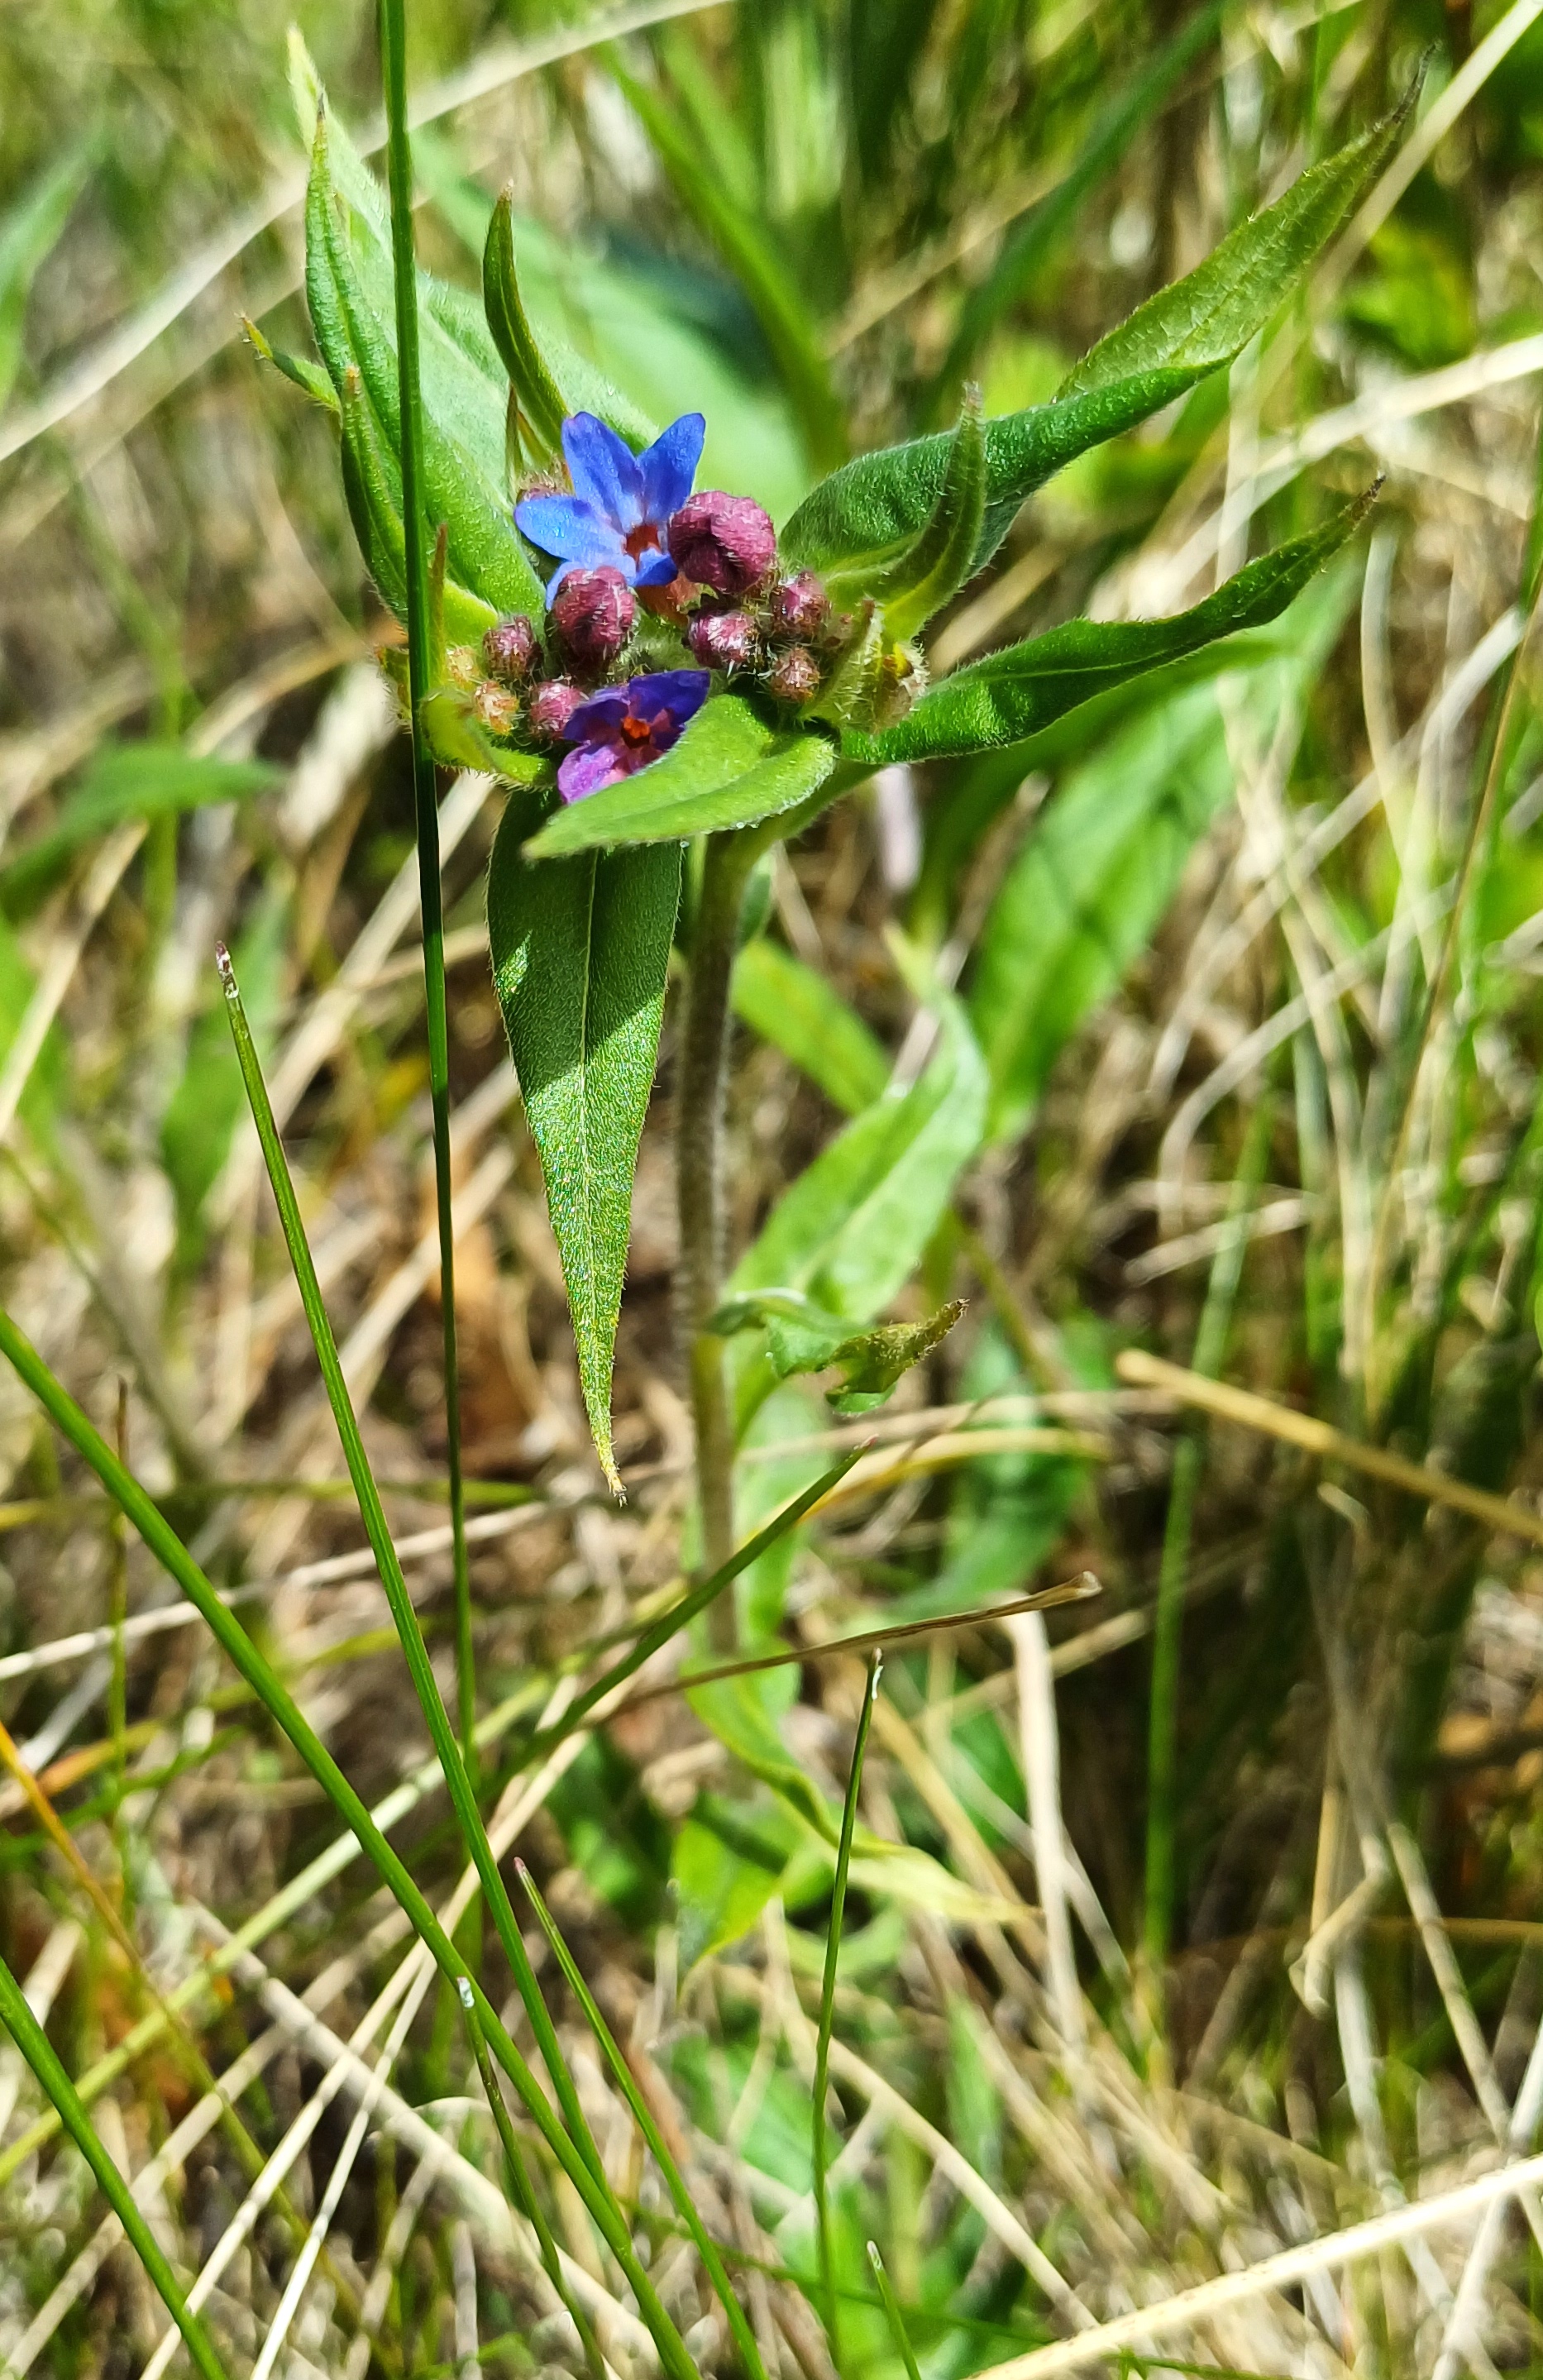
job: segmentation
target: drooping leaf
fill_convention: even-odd
[[[1404,118],[1402,109],[1301,177],[1283,197],[1229,237],[1197,270],[1153,298],[1090,352],[1049,403],[987,422],[985,511],[975,568],[989,561],[1024,500],[1079,454],[1137,425],[1235,357],[1284,300],[1387,157]],[[880,571],[919,532],[936,504],[947,465],[950,433],[938,434],[859,457],[831,475],[798,507],[783,531],[783,551],[790,561],[820,571]]]
[[[1214,685],[1201,684],[1141,714],[1071,775],[1046,806],[1004,880],[985,922],[970,998],[970,1014],[991,1072],[990,1137],[1001,1141],[1020,1133],[1031,1116],[1051,1066],[1070,1037],[1119,982],[1148,943],[1167,909],[1196,841],[1233,795],[1233,778]],[[1355,572],[1343,565],[1305,597],[1298,634],[1278,659],[1250,673],[1243,697],[1267,747],[1331,646],[1355,590]]]
[[[920,1324],[883,1324],[854,1334],[847,1319],[832,1314],[815,1301],[796,1291],[772,1289],[727,1301],[713,1318],[711,1328],[723,1337],[745,1329],[765,1328],[770,1365],[779,1379],[836,1368],[844,1374],[841,1387],[827,1391],[828,1402],[842,1414],[863,1413],[883,1402],[902,1377],[942,1342],[963,1313],[963,1302],[952,1301]]]
[[[837,1108],[855,1115],[881,1095],[891,1068],[883,1047],[822,974],[764,936],[757,936],[737,953],[731,994],[736,1016],[808,1074]]]
[[[927,691],[902,722],[876,735],[848,730],[842,745],[845,757],[876,764],[982,751],[1014,743],[1039,731],[1076,706],[1147,671],[1242,630],[1276,619],[1357,527],[1373,499],[1368,493],[1320,529],[1276,549],[1244,568],[1210,597],[1184,613],[1154,622],[1104,623],[1075,621],[968,665]]]
[[[272,764],[257,759],[236,762],[194,753],[181,744],[142,743],[102,746],[65,799],[55,826],[30,843],[0,873],[0,905],[13,917],[33,904],[73,854],[129,819],[163,817],[213,803],[241,800],[274,785],[279,773]]]
[[[579,856],[535,868],[521,847],[529,815],[523,801],[512,799],[495,840],[489,873],[489,929],[495,983],[533,1137],[540,1157],[573,1321],[581,1384],[601,1467],[617,1486],[610,1430],[611,1370],[625,1270],[637,1154],[655,1069],[668,961],[679,896],[681,859],[678,846]]]
[[[817,792],[835,766],[834,738],[814,729],[772,727],[741,696],[723,695],[710,699],[690,722],[678,743],[659,760],[553,814],[529,845],[531,858],[545,859],[614,845],[674,843],[699,833],[745,825],[794,808]]]

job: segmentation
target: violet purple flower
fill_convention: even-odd
[[[697,412],[679,417],[639,455],[635,455],[619,435],[593,414],[578,413],[564,421],[561,439],[574,492],[529,495],[515,506],[516,524],[532,543],[561,562],[549,588],[549,597],[572,570],[607,566],[619,570],[630,586],[655,587],[673,581],[677,571],[667,547],[667,524],[689,497],[705,435],[705,418]]]
[[[642,769],[669,751],[707,698],[711,678],[706,671],[686,669],[656,673],[633,678],[623,686],[604,688],[575,706],[560,732],[574,747],[558,770],[558,788],[565,802],[578,800]]]

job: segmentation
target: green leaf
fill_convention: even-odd
[[[257,759],[233,762],[194,753],[181,744],[143,743],[101,747],[63,802],[55,826],[30,843],[0,873],[0,905],[13,917],[34,903],[74,853],[129,819],[163,817],[213,803],[240,800],[272,787],[280,774],[272,764]]]
[[[997,1142],[1018,1135],[1030,1119],[1052,1064],[1073,1033],[1120,982],[1161,922],[1196,841],[1233,796],[1233,779],[1214,686],[1200,685],[1138,716],[1065,781],[1015,858],[986,919],[970,998],[970,1014],[991,1073],[990,1137]],[[1307,597],[1292,650],[1249,675],[1245,698],[1257,717],[1264,747],[1270,747],[1287,706],[1294,706],[1334,640],[1354,591],[1355,573],[1348,566],[1331,575]]]
[[[535,869],[520,844],[529,818],[528,802],[511,801],[495,840],[489,874],[489,925],[494,979],[542,1172],[572,1315],[581,1384],[598,1452],[609,1481],[618,1488],[610,1436],[611,1372],[629,1232],[632,1182],[655,1067],[669,956],[679,897],[682,856],[677,847],[580,856]]]
[[[561,454],[561,427],[569,408],[529,323],[520,293],[515,261],[511,191],[505,190],[496,204],[489,225],[482,263],[484,309],[488,326],[510,381],[521,431],[521,444],[536,462],[551,462]]]
[[[452,576],[497,613],[523,612],[540,619],[544,609],[543,589],[515,528],[504,482],[504,389],[481,370],[463,341],[447,334],[432,286],[421,278],[420,310],[424,502],[430,528],[445,524]],[[346,399],[356,374],[374,423],[392,459],[399,451],[400,419],[389,247],[380,232],[378,194],[362,206],[357,186],[363,168],[350,169],[346,197],[334,179],[334,159],[344,152],[340,134],[323,111],[319,118],[306,206],[306,289],[316,341],[340,399]]]
[[[795,1862],[808,1864],[809,1843],[807,1830],[775,1802],[748,1804],[704,1792],[680,1828],[674,1852],[673,1876],[676,1894],[682,1970],[686,1973],[700,1959],[738,1940],[753,1926],[774,1892],[789,1899],[787,1878]],[[820,1856],[814,1864],[823,1870],[829,1863]]]
[[[793,808],[817,791],[835,765],[834,739],[816,730],[772,727],[741,696],[723,695],[710,699],[689,723],[677,744],[657,762],[556,812],[531,841],[529,856],[543,859],[614,845],[676,842],[699,833],[746,825]]]
[[[958,1176],[978,1149],[986,1114],[987,1072],[964,1011],[951,997],[940,1000],[940,1045],[919,1079],[905,1092],[887,1092],[844,1130],[784,1194],[727,1285],[731,1298],[777,1287],[802,1291],[835,1316],[864,1322],[883,1310],[905,1286],[949,1203]]]
[[[1054,402],[1085,397],[1148,372],[1178,370],[1197,376],[1232,360],[1264,325],[1345,218],[1397,142],[1416,94],[1413,88],[1399,107],[1364,134],[1302,175],[1282,198],[1240,226],[1195,272],[1157,294],[1094,347],[1064,380]]]
[[[883,570],[849,588],[842,573],[832,576],[829,589],[837,605],[869,595],[883,608],[885,636],[893,642],[914,638],[973,574],[984,515],[986,479],[986,448],[978,391],[970,391],[953,437],[942,483],[929,520],[909,549]]]
[[[0,407],[4,407],[15,384],[21,363],[25,313],[35,276],[61,237],[92,161],[91,144],[70,145],[0,217]]]
[[[728,1301],[713,1318],[711,1327],[720,1336],[729,1336],[744,1329],[765,1327],[770,1366],[779,1379],[836,1368],[844,1374],[842,1387],[827,1391],[827,1401],[841,1414],[858,1414],[883,1403],[904,1373],[920,1361],[947,1335],[965,1310],[963,1301],[951,1301],[921,1324],[888,1324],[853,1334],[848,1319],[832,1314],[799,1292],[773,1289]]]
[[[826,468],[845,452],[844,411],[809,319],[808,310],[772,227],[737,198],[662,95],[629,74],[613,53],[611,69],[654,148],[685,208],[735,275],[754,309],[800,424],[812,463]]]
[[[1184,613],[1156,622],[1106,623],[1074,621],[971,664],[925,692],[904,721],[876,735],[848,730],[842,744],[844,757],[876,764],[981,751],[1020,741],[1090,698],[1136,675],[1243,629],[1259,626],[1279,615],[1359,525],[1376,493],[1372,491],[1316,532],[1287,543],[1250,564],[1210,597]]]
[[[1049,403],[987,422],[985,517],[974,567],[990,560],[1023,501],[1077,455],[1134,427],[1233,358],[1276,310],[1379,169],[1397,140],[1408,104],[1306,175],[1271,207],[1233,234],[1198,270],[1157,296],[1090,352]],[[946,469],[951,434],[937,434],[851,461],[820,483],[796,510],[782,533],[783,552],[791,563],[823,572],[879,571],[920,531],[935,506]]]
[[[759,935],[739,951],[731,989],[735,1013],[745,1024],[807,1073],[836,1107],[853,1115],[881,1095],[891,1069],[881,1044],[822,975],[778,944]]]

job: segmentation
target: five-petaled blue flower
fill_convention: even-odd
[[[617,568],[630,584],[645,588],[669,583],[677,574],[666,546],[667,523],[689,497],[704,442],[705,419],[699,412],[679,417],[639,455],[635,455],[614,429],[592,414],[579,413],[565,420],[561,436],[574,493],[528,496],[516,505],[515,518],[522,533],[541,550],[561,560],[548,589],[549,598],[570,570],[607,565]]]
[[[576,706],[562,730],[564,739],[577,747],[566,755],[558,771],[558,788],[565,802],[573,802],[634,773],[668,752],[707,698],[711,681],[708,672],[686,669],[638,675],[623,686],[603,688]]]

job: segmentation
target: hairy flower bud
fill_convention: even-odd
[[[737,610],[720,613],[699,612],[689,620],[686,638],[694,659],[704,667],[730,673],[748,668],[759,656],[759,636],[755,623],[746,613]]]
[[[820,580],[811,571],[803,571],[775,586],[771,596],[770,608],[773,630],[801,639],[817,637],[830,620],[831,603]]]
[[[484,679],[476,688],[473,698],[473,707],[476,717],[482,727],[496,736],[508,735],[518,722],[521,707],[519,698],[511,687],[490,679]]]
[[[563,581],[552,603],[551,617],[562,646],[576,662],[587,668],[603,669],[618,657],[632,632],[637,610],[633,590],[620,571],[604,564],[594,568],[571,571]]]
[[[568,680],[555,679],[542,682],[535,687],[530,698],[528,717],[531,732],[541,737],[560,738],[572,712],[584,698],[581,689]]]
[[[752,500],[709,490],[691,496],[671,519],[667,531],[670,554],[686,578],[727,595],[742,594],[758,582],[773,565],[776,550],[775,533],[769,515]]]
[[[793,703],[803,703],[811,698],[821,683],[821,671],[812,653],[804,646],[794,646],[784,652],[767,676],[765,683],[769,690],[779,698]]]
[[[524,613],[502,617],[482,638],[482,654],[489,674],[510,685],[520,685],[531,674],[538,658],[538,643],[532,622]]]

